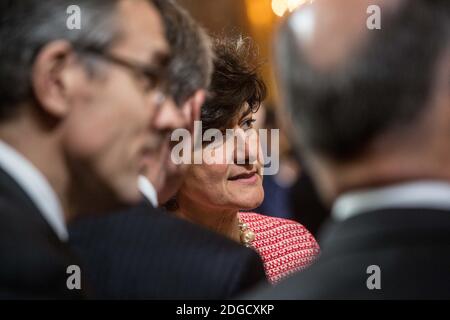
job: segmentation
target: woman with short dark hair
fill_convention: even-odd
[[[306,267],[312,262],[319,252],[319,247],[313,236],[299,223],[285,219],[275,218],[249,212],[244,212],[258,207],[264,198],[264,191],[262,185],[262,167],[258,143],[251,145],[251,138],[245,140],[244,154],[245,164],[238,164],[237,158],[241,151],[236,149],[239,144],[231,145],[233,152],[225,152],[230,138],[224,135],[224,140],[219,139],[204,143],[202,148],[197,148],[193,153],[201,152],[202,164],[191,164],[185,180],[175,199],[166,207],[180,217],[208,228],[256,250],[262,257],[268,279],[273,283],[293,272]],[[254,114],[260,106],[266,95],[266,87],[258,72],[258,66],[251,63],[256,57],[250,40],[246,39],[237,40],[216,40],[214,44],[215,57],[214,70],[207,100],[202,109],[201,117],[203,134],[209,129],[217,129],[223,133],[228,129],[238,130],[248,137],[257,132],[253,130]],[[224,160],[212,164],[205,159],[205,150],[209,150],[210,154],[221,155],[214,159]]]

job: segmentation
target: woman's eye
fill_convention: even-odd
[[[249,119],[245,120],[241,125],[241,128],[245,130],[247,130],[253,128],[253,123],[257,120],[255,119]]]

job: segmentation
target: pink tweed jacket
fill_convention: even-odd
[[[308,267],[315,259],[318,255],[320,250],[318,243],[310,232],[298,222],[280,218],[271,217],[255,213],[239,212],[239,218],[241,222],[247,224],[248,228],[254,232],[255,238],[251,244],[251,247],[258,252],[263,261],[266,274],[270,283],[276,283],[281,279],[292,273]]]

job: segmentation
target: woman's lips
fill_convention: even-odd
[[[255,171],[250,173],[246,173],[237,175],[230,178],[227,180],[248,184],[252,184],[256,182],[258,178],[258,176]]]

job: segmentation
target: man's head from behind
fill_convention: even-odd
[[[137,202],[140,198],[136,181],[146,156],[160,145],[164,136],[149,124],[163,101],[162,86],[164,70],[169,53],[160,16],[150,1],[141,0],[119,0],[77,1],[81,16],[81,29],[69,29],[67,22],[70,16],[67,12],[73,1],[59,0],[38,1],[34,0],[4,1],[0,4],[0,36],[2,43],[0,50],[0,137],[24,154],[47,178],[60,197],[68,215],[79,212],[111,209],[120,204]]]
[[[199,120],[201,107],[205,98],[205,93],[210,83],[213,66],[213,56],[211,42],[205,31],[201,28],[188,12],[171,0],[155,0],[155,4],[161,12],[166,30],[166,36],[171,47],[172,57],[169,67],[168,76],[168,87],[169,95],[178,107],[185,121],[185,127],[193,134],[193,125],[195,120]],[[160,203],[164,203],[176,192],[183,181],[183,177],[188,167],[187,165],[177,165],[172,162],[170,156],[171,144],[167,143],[161,152],[159,157],[152,160],[148,168],[146,176],[152,181],[158,192],[158,199]]]
[[[414,179],[450,179],[448,164],[450,160],[450,122],[449,87],[450,43],[449,39],[450,21],[447,1],[403,0],[382,0],[372,1],[350,0],[345,1],[318,0],[302,7],[286,20],[278,37],[276,52],[278,71],[284,98],[302,152],[308,160],[322,194],[328,201],[332,201],[337,195],[349,189],[362,188]],[[369,5],[377,5],[381,10],[381,29],[368,30]]]

